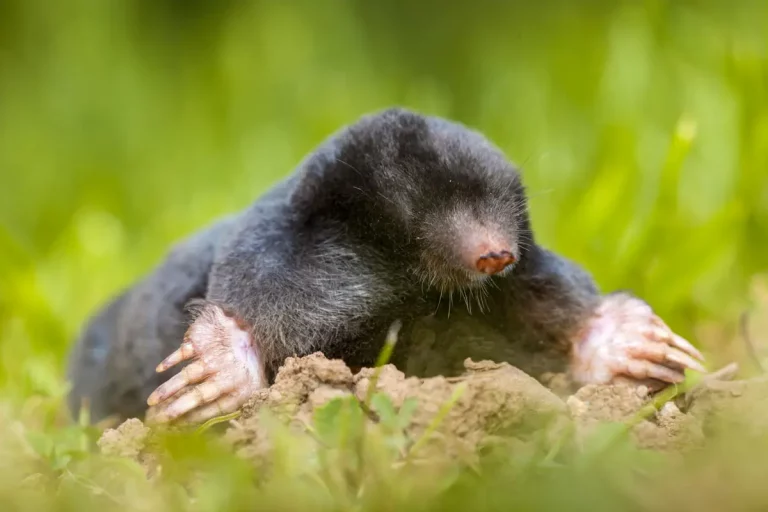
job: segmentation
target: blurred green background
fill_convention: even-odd
[[[730,325],[747,304],[750,278],[768,267],[768,1],[513,2],[353,1],[317,2],[162,0],[0,0],[0,390],[11,398],[60,394],[63,356],[84,320],[100,303],[156,264],[172,242],[222,215],[246,206],[330,133],[370,111],[398,104],[462,121],[484,132],[523,168],[540,241],[587,266],[604,289],[629,288],[644,296],[676,330],[697,342],[697,326],[709,323]]]

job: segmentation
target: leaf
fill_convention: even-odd
[[[600,456],[623,442],[629,441],[629,429],[626,424],[619,422],[612,422],[598,425],[591,433],[585,442],[582,454],[584,461],[592,462],[593,458]]]
[[[54,442],[49,436],[41,432],[30,430],[26,432],[26,438],[28,442],[36,452],[42,457],[47,459],[51,457],[54,447]]]
[[[322,441],[327,443],[331,441],[338,426],[338,419],[343,403],[344,398],[334,398],[322,406],[316,409],[313,416],[313,426],[316,434]]]
[[[315,411],[313,421],[315,432],[322,442],[334,447],[345,447],[350,442],[359,438],[362,433],[366,418],[356,398],[351,396],[335,398]]]
[[[377,393],[372,396],[371,403],[371,409],[377,413],[382,424],[388,428],[394,429],[398,428],[398,414],[393,405],[389,396],[384,393]]]
[[[61,453],[60,454],[58,450],[54,450],[54,455],[51,467],[54,471],[60,471],[66,468],[68,464],[72,461],[73,457],[67,453]]]
[[[412,418],[415,411],[418,406],[418,400],[414,397],[407,397],[404,401],[398,413],[398,417],[401,428],[406,428],[410,423]]]

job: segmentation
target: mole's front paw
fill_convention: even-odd
[[[183,368],[179,373],[157,388],[148,398],[147,421],[161,423],[180,419],[185,422],[196,423],[233,412],[245,403],[253,392],[266,386],[265,372],[256,346],[250,333],[217,306],[208,304],[204,307],[197,318],[187,331],[182,346],[159,364],[156,371],[162,372],[186,360],[192,360],[191,364]]]
[[[627,294],[617,293],[604,297],[602,302],[578,336],[573,348],[572,373],[575,380],[580,384],[613,382],[623,380],[628,380],[644,384],[653,389],[658,389],[669,383],[678,383],[684,380],[684,370],[687,368],[702,372],[707,372],[701,364],[704,360],[702,354],[687,341],[676,334],[660,319],[644,301]]]

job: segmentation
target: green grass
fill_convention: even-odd
[[[129,502],[134,507],[176,503],[173,490],[150,492],[127,466],[126,485],[106,481],[98,459],[83,454],[84,433],[69,424],[62,403],[64,358],[84,319],[104,300],[151,268],[174,241],[223,214],[242,208],[288,171],[325,136],[364,113],[396,103],[456,119],[482,130],[522,167],[530,190],[535,229],[543,243],[587,266],[604,289],[630,288],[646,298],[679,333],[712,350],[735,337],[738,314],[749,306],[749,281],[768,267],[768,3],[756,1],[522,2],[353,1],[325,2],[174,2],[170,0],[7,0],[0,3],[0,401],[5,419],[0,443],[4,498],[31,510],[58,502],[62,510]],[[420,490],[410,470],[388,470],[372,479],[381,486],[361,502],[367,509],[395,509],[397,504],[446,503],[456,508],[579,508],[614,510],[618,499],[598,478],[613,462],[532,470],[513,454],[487,478],[462,473],[448,492],[426,500],[445,481],[435,477],[433,490]],[[334,508],[338,502],[318,484],[294,482],[289,471],[265,488],[227,495],[248,472],[223,454],[199,508],[235,508],[235,504],[280,503],[284,509]],[[744,477],[731,483],[734,495],[749,498],[763,448],[756,446],[745,463],[742,450],[712,450],[709,460]],[[675,493],[653,492],[677,504]],[[18,482],[25,477],[32,499]],[[285,466],[302,466],[300,457]]]

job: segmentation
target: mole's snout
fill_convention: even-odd
[[[517,261],[515,254],[514,244],[510,243],[509,237],[495,226],[490,226],[471,224],[462,230],[460,237],[459,249],[461,254],[461,259],[467,270],[479,272],[486,275],[496,275]]]
[[[497,274],[505,269],[506,267],[515,262],[515,256],[509,251],[504,250],[497,252],[489,252],[478,258],[475,265],[479,271],[489,275]]]

